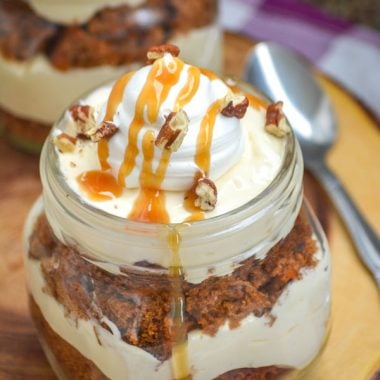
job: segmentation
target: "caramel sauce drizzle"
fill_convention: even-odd
[[[83,173],[78,176],[77,180],[79,184],[81,190],[87,195],[89,199],[96,201],[104,201],[112,199],[121,196],[123,191],[123,187],[119,185],[115,178],[110,172],[94,170]]]
[[[201,70],[196,67],[191,66],[188,71],[189,78],[187,82],[180,92],[176,100],[174,112],[177,112],[185,106],[192,100],[199,88],[200,80]]]
[[[220,112],[224,100],[223,98],[217,100],[209,106],[205,116],[202,120],[200,130],[197,139],[196,153],[195,158],[195,162],[199,168],[203,176],[208,176],[210,168],[211,158],[211,148],[213,133],[214,128],[217,116]]]
[[[163,149],[156,172],[152,169],[155,149],[155,135],[153,131],[147,131],[144,135],[142,143],[143,164],[140,176],[140,191],[128,218],[134,220],[167,224],[170,222],[168,213],[165,207],[165,193],[160,190],[171,158],[171,151]],[[173,346],[172,351],[172,366],[174,378],[178,380],[186,380],[191,379],[188,359],[187,342],[187,330],[184,321],[184,304],[185,300],[182,289],[182,285],[184,276],[179,253],[180,233],[174,229],[170,229],[168,236],[168,243],[172,256],[169,271],[172,290],[171,301]],[[200,81],[200,70],[192,66],[188,71],[188,80],[177,96],[175,103],[174,111],[178,111],[192,100],[199,87]],[[160,106],[166,98],[170,89],[178,80],[172,79],[165,93],[161,94],[161,99],[156,102],[156,107],[148,108],[148,117],[151,122],[156,120]],[[136,137],[143,123],[143,119],[132,122],[131,128],[136,128]],[[131,169],[128,165],[121,174],[125,177]],[[137,106],[142,106],[138,103],[145,99],[140,95]],[[154,88],[147,88],[148,95]],[[166,78],[161,82],[165,84]],[[180,76],[180,70],[176,75]],[[178,69],[182,70],[183,65]],[[128,153],[127,147],[126,158]]]
[[[205,68],[200,68],[201,73],[206,76],[206,77],[212,81],[213,80],[219,79],[218,75],[214,73],[215,72],[209,70]]]
[[[167,241],[172,254],[171,259],[171,265],[169,268],[169,274],[171,279],[172,297],[171,311],[172,321],[172,335],[173,339],[172,358],[172,366],[174,379],[179,380],[190,380],[191,378],[187,346],[187,330],[185,322],[184,310],[185,304],[185,297],[183,291],[184,274],[179,253],[179,249],[181,241],[181,237],[180,233],[175,227],[171,227],[168,234]]]
[[[192,188],[186,192],[183,205],[186,211],[190,212],[190,216],[183,221],[187,222],[206,219],[203,211],[195,207],[195,201],[197,197],[195,190],[197,181],[202,177],[208,175],[210,169],[211,157],[211,147],[213,132],[217,115],[219,114],[223,99],[219,99],[210,106],[202,120],[200,130],[197,138],[197,142],[195,158],[195,162],[199,168],[201,170],[195,174]],[[218,76],[213,72],[202,67],[199,72],[207,77],[210,81],[218,79]]]
[[[170,156],[167,152],[170,151],[164,151],[157,173],[154,173],[152,165],[154,157],[154,147],[155,136],[153,131],[147,131],[144,135],[142,144],[143,156],[143,166],[140,175],[140,191],[138,196],[128,217],[131,220],[155,223],[169,223],[170,221],[169,216],[165,207],[165,193],[160,190],[160,185],[164,176],[169,160]]]
[[[143,152],[143,166],[140,175],[140,193],[134,204],[131,212],[128,217],[130,219],[148,222],[163,223],[170,223],[169,216],[165,208],[165,197],[164,193],[161,189],[161,185],[164,179],[171,157],[171,152],[168,150],[163,150],[160,159],[156,172],[153,171],[154,146],[155,134],[151,131],[144,135],[142,146]],[[188,71],[189,76],[186,83],[179,93],[175,102],[175,112],[182,108],[192,100],[199,87],[200,79],[200,70],[194,67],[190,67]]]
[[[262,109],[266,110],[267,108],[267,104],[261,99],[251,94],[245,93],[244,95],[248,98],[250,106],[258,110]]]
[[[136,157],[138,153],[137,140],[139,133],[144,124],[144,111],[146,110],[148,120],[152,123],[157,119],[160,107],[167,97],[172,87],[178,82],[184,63],[178,59],[174,58],[170,65],[166,65],[163,59],[155,61],[149,74],[146,82],[137,100],[134,118],[129,127],[129,136],[127,148],[126,148],[123,162],[119,170],[118,179],[120,184],[124,183],[125,179],[131,172],[135,166]]]
[[[111,91],[108,101],[105,115],[103,121],[113,121],[117,108],[122,100],[125,88],[135,73],[136,72],[130,72],[125,75],[118,80],[115,84]],[[102,170],[107,170],[111,168],[108,162],[109,153],[108,140],[103,138],[98,144],[98,156],[99,160]]]

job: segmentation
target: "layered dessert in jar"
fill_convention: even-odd
[[[330,259],[325,239],[317,222],[303,203],[302,184],[303,166],[301,153],[282,111],[282,103],[267,103],[251,88],[221,79],[213,72],[185,63],[178,57],[179,49],[171,44],[149,49],[147,66],[128,73],[113,83],[100,87],[70,106],[54,127],[45,145],[41,159],[43,195],[30,212],[25,228],[26,268],[31,310],[46,356],[59,377],[65,379],[273,379],[303,369],[316,357],[325,339],[330,307]]]
[[[146,52],[150,46],[171,42],[181,47],[183,56],[190,62],[203,67],[218,71],[221,63],[221,31],[217,23],[218,0],[60,0],[0,0],[0,128],[4,129],[9,140],[20,147],[30,151],[39,151],[52,125],[67,105],[83,93],[102,83],[115,79],[125,72],[145,63]]]

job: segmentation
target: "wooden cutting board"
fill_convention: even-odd
[[[373,378],[375,371],[380,369],[380,296],[371,277],[358,258],[347,233],[325,194],[308,173],[305,178],[305,186],[307,195],[322,222],[329,239],[333,261],[333,300],[331,333],[322,354],[301,378],[307,380],[345,380],[380,379],[380,372]],[[38,173],[38,159],[12,150],[0,139],[0,353],[0,379],[19,379],[42,380],[55,379],[44,357],[28,314],[23,265],[22,226],[29,209],[41,190]],[[330,166],[337,173],[360,208],[378,232],[380,231],[380,127],[374,118],[370,116],[360,104],[341,88],[318,74],[319,79],[329,94],[337,112],[339,128],[339,139],[328,158]],[[253,46],[252,41],[229,33],[225,41],[226,57],[226,73],[240,78],[248,51]]]

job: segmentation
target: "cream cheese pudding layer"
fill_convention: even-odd
[[[147,49],[152,45],[170,42],[182,46],[184,58],[195,64],[216,70],[220,70],[221,58],[221,31],[217,23],[218,0],[158,1],[114,0],[90,1],[0,0],[0,8],[1,36],[0,41],[0,76],[2,80],[0,91],[0,121],[14,138],[33,144],[33,138],[41,143],[52,125],[66,106],[81,94],[104,82],[112,80],[144,63]],[[198,48],[205,52],[200,55]]]
[[[30,212],[25,228],[26,267],[31,311],[46,354],[54,370],[61,378],[74,379],[252,379],[275,378],[306,367],[318,353],[325,338],[330,306],[330,260],[325,239],[318,224],[302,201],[302,156],[282,111],[282,102],[268,104],[252,88],[221,79],[212,72],[184,62],[179,56],[179,49],[173,45],[160,45],[147,50],[147,65],[93,91],[69,107],[55,125],[45,145],[41,159],[42,197]]]

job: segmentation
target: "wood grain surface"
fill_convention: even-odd
[[[355,380],[380,378],[373,375],[380,366],[380,296],[369,274],[358,258],[346,230],[325,194],[308,173],[305,177],[306,193],[327,231],[333,259],[333,299],[331,332],[325,348],[317,360],[300,378],[307,380]],[[37,379],[46,380],[55,378],[44,357],[28,313],[23,264],[22,227],[29,209],[41,190],[38,172],[38,158],[12,150],[0,139],[0,353],[0,379]],[[341,88],[322,76],[317,76],[331,97],[337,113],[339,128],[339,139],[328,158],[328,162],[341,179],[356,202],[376,230],[380,232],[380,129],[376,121],[364,110],[362,106]],[[253,42],[239,36],[228,34],[226,38],[226,73],[240,78],[247,54]]]

